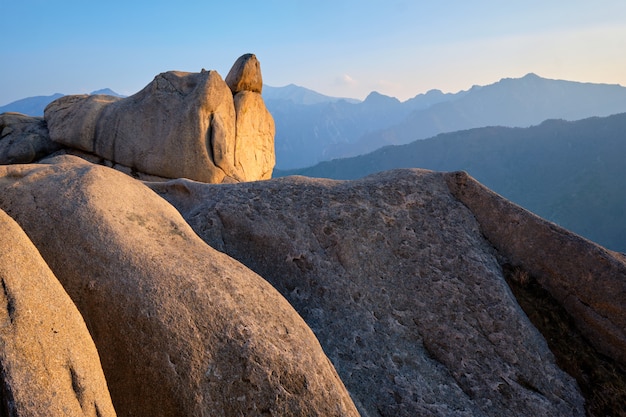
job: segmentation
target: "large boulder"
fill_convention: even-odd
[[[113,407],[96,348],[80,313],[27,236],[7,214],[0,210],[0,342],[0,416],[46,417],[51,416],[86,416],[93,417],[116,416]]]
[[[14,165],[0,167],[0,206],[16,219],[26,231],[80,310],[98,348],[114,404],[118,414],[132,416],[228,416],[251,415],[296,416],[356,416],[357,412],[345,388],[311,330],[284,298],[263,279],[238,262],[206,245],[193,231],[173,207],[141,183],[112,169],[87,163],[77,157],[61,156],[40,165]]]
[[[258,86],[249,80],[261,80],[259,61],[255,59],[238,60],[230,74],[244,90],[237,90],[237,95],[244,93],[252,94],[253,98],[235,99],[230,88],[215,70],[196,73],[172,71],[160,74],[140,92],[126,98],[98,95],[66,96],[52,102],[45,110],[45,117],[52,141],[94,154],[114,164],[120,164],[134,171],[166,178],[184,178],[213,183],[260,180],[270,178],[275,161],[274,152],[274,123],[260,95]],[[245,65],[247,61],[255,65]]]
[[[42,117],[34,117],[28,116],[18,113],[4,113],[0,115],[0,165],[20,163],[29,163],[48,155],[60,149],[60,145],[50,140],[46,124]]]
[[[177,207],[194,230],[209,244],[237,259],[270,281],[294,306],[313,329],[364,416],[585,416],[584,401],[574,380],[559,368],[545,340],[520,308],[505,281],[496,251],[480,232],[480,226],[471,212],[449,192],[444,174],[418,170],[403,170],[383,173],[356,181],[338,181],[292,177],[246,184],[210,185],[180,179],[150,186]]]

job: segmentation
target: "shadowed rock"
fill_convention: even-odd
[[[623,255],[609,251],[583,238],[541,218],[514,204],[485,187],[463,171],[446,175],[446,180],[452,193],[471,210],[478,221],[482,232],[489,240],[513,265],[522,267],[536,277],[539,282],[567,311],[574,319],[578,328],[599,351],[626,366],[626,261]]]
[[[73,303],[24,232],[7,214],[0,209],[0,416],[86,416],[93,417],[116,416],[113,407],[96,348],[80,314]]]
[[[4,113],[0,115],[0,165],[20,163],[29,163],[52,153],[60,149],[60,145],[50,140],[44,118],[27,116],[19,113]]]
[[[98,95],[66,96],[52,102],[45,110],[45,117],[52,140],[66,146],[94,154],[114,164],[120,164],[141,173],[168,178],[187,178],[210,183],[249,181],[270,178],[275,161],[274,150],[274,122],[264,104],[254,80],[261,80],[259,61],[255,59],[238,60],[231,73],[242,90],[236,94],[248,93],[256,96],[253,100],[234,99],[232,91],[215,70],[196,73],[172,71],[160,74],[142,90],[135,95],[125,98]]]
[[[346,390],[312,332],[282,296],[264,280],[236,261],[206,245],[188,226],[173,207],[138,181],[116,171],[87,163],[75,157],[57,157],[43,165],[16,165],[0,167],[0,206],[11,213],[27,232],[81,311],[98,348],[114,404],[120,415],[181,416],[228,416],[251,415],[304,416],[356,416],[357,412]]]
[[[495,250],[484,238],[471,211],[450,194],[444,174],[418,170],[403,170],[383,173],[354,181],[337,181],[291,177],[262,182],[214,186],[180,179],[150,186],[177,207],[196,232],[209,244],[237,259],[269,280],[295,307],[313,329],[364,416],[584,416],[583,400],[573,379],[559,368],[545,341],[520,308],[505,281]]]

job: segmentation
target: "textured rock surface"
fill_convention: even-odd
[[[26,235],[12,219],[0,210],[0,415],[5,416],[81,416],[102,417],[115,415],[96,348],[78,310]]]
[[[0,115],[0,165],[19,163],[29,163],[56,151],[60,149],[60,145],[54,142],[49,139],[47,127],[43,118],[39,117],[32,117],[17,113],[4,113]]]
[[[259,179],[270,179],[275,163],[274,140],[275,127],[272,117],[266,107],[260,94],[248,91],[237,92],[234,98],[234,102],[236,113],[236,133],[235,164],[244,178]]]
[[[559,369],[544,340],[519,307],[506,284],[494,250],[481,234],[473,214],[449,193],[444,174],[416,170],[390,171],[358,181],[346,182],[292,177],[262,182],[216,186],[180,180],[150,186],[175,205],[198,234],[211,245],[239,260],[266,278],[290,300],[317,335],[364,416],[584,416],[583,401],[572,378]]]
[[[479,183],[464,172],[447,174],[446,179],[453,194],[472,211],[480,224],[481,230],[499,251],[508,258],[513,265],[520,266],[534,275],[542,286],[560,303],[575,320],[578,328],[601,352],[626,366],[626,260],[623,255],[609,251],[531,213],[503,198]]]
[[[108,105],[118,102],[122,98],[106,95],[70,95],[64,96],[50,103],[44,111],[44,118],[48,127],[50,139],[54,142],[80,150],[95,153],[98,141],[97,132],[99,119],[102,113]]]
[[[92,153],[113,163],[123,165],[134,171],[166,178],[184,178],[213,183],[256,180],[269,178],[275,162],[274,151],[274,122],[264,104],[254,80],[261,80],[258,60],[237,60],[238,70],[232,69],[233,77],[241,87],[249,89],[241,92],[255,95],[255,99],[238,99],[237,112],[232,91],[216,71],[204,71],[197,73],[171,71],[160,74],[142,90],[134,95],[123,99],[107,96],[65,96],[51,103],[44,112],[51,139],[66,146]]]
[[[34,242],[80,310],[98,348],[114,405],[119,415],[182,416],[228,416],[251,415],[308,416],[356,416],[357,412],[343,385],[312,332],[282,296],[264,280],[239,263],[211,248],[199,239],[174,208],[138,181],[108,168],[92,165],[74,157],[64,156],[51,160],[49,165],[16,165],[0,167],[0,206],[18,221]]]

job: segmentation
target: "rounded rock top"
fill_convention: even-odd
[[[242,91],[249,91],[258,93],[262,93],[262,87],[263,83],[259,61],[254,54],[249,53],[243,55],[237,59],[226,77],[225,82],[231,90],[234,95]]]

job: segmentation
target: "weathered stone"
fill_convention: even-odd
[[[254,54],[246,54],[237,59],[237,60],[225,78],[225,82],[231,90],[233,94],[236,94],[243,91],[247,91],[261,93],[263,84],[259,61]]]
[[[78,310],[26,235],[12,219],[0,210],[0,343],[0,416],[89,416],[93,417],[116,416],[113,407],[96,348]]]
[[[97,129],[97,124],[101,114],[108,105],[120,101],[119,97],[103,95],[88,95],[70,95],[64,96],[50,103],[44,110],[44,117],[48,127],[50,139],[63,145],[92,153],[96,153]]]
[[[60,149],[60,145],[50,140],[46,124],[43,118],[27,116],[19,113],[4,113],[0,115],[0,164],[29,163],[56,151]]]
[[[416,169],[387,172],[356,181],[337,181],[291,177],[261,182],[217,186],[177,180],[150,186],[178,208],[191,226],[206,242],[246,264],[272,283],[291,302],[315,332],[364,416],[584,416],[583,400],[574,380],[559,368],[543,337],[531,324],[508,288],[494,249],[481,235],[479,225],[470,211],[449,193],[445,175]]]
[[[52,140],[74,148],[93,153],[105,159],[144,173],[169,178],[183,177],[206,182],[221,183],[226,175],[234,175],[235,111],[230,91],[215,71],[199,73],[168,72],[160,74],[147,86],[135,95],[122,99],[111,97],[111,101],[103,101],[100,96],[66,96],[51,103],[45,110],[45,116]]]
[[[266,107],[260,94],[248,91],[241,91],[234,96],[234,102],[236,114],[236,133],[235,164],[244,178],[263,179],[270,179],[275,163],[274,142],[275,128],[273,119]]]
[[[120,415],[179,416],[228,416],[251,415],[303,416],[356,416],[357,412],[346,390],[310,329],[281,295],[264,280],[236,261],[206,245],[189,227],[174,208],[138,181],[111,169],[90,164],[76,157],[62,156],[40,165],[16,165],[0,167],[0,206],[13,216],[27,232],[82,313],[98,348],[114,405]]]
[[[542,287],[549,291],[556,300],[561,303],[576,322],[578,328],[599,351],[626,366],[626,260],[623,255],[610,251],[535,215],[507,200],[482,185],[464,172],[447,174],[446,179],[451,192],[470,209],[478,221],[482,232],[489,240],[513,265],[522,267],[536,277]]]
[[[107,96],[66,96],[51,103],[44,111],[51,139],[66,146],[92,153],[112,163],[127,166],[129,170],[166,178],[185,178],[212,183],[249,181],[267,178],[274,165],[274,123],[259,94],[255,99],[241,99],[236,112],[232,92],[216,71],[203,71],[198,74],[172,71],[160,74],[147,86],[135,95],[123,99]],[[255,61],[259,80],[260,72],[256,58],[249,64],[243,65],[241,75],[245,81],[251,76],[248,69]],[[246,146],[236,146],[237,141],[241,141]],[[261,129],[256,136],[253,128]]]

